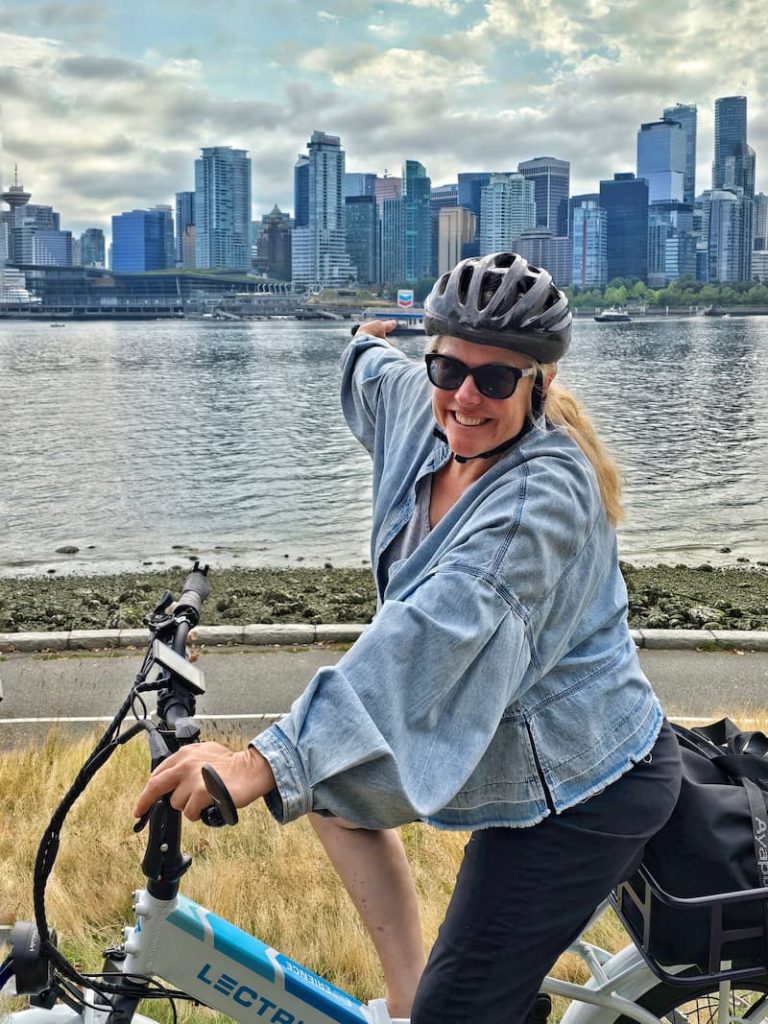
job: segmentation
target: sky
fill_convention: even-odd
[[[399,174],[404,159],[421,160],[434,185],[455,181],[458,171],[509,171],[521,160],[544,155],[571,161],[571,194],[598,191],[600,179],[636,169],[636,134],[641,123],[659,119],[665,106],[696,102],[699,114],[697,193],[710,185],[715,97],[740,94],[748,97],[748,141],[757,152],[757,190],[768,191],[768,5],[759,0],[449,0],[136,0],[0,0],[0,181],[7,188],[18,163],[19,178],[36,203],[55,206],[63,228],[79,233],[91,225],[108,231],[113,213],[173,202],[174,192],[193,189],[194,161],[202,146],[227,145],[248,149],[252,160],[254,220],[274,207],[293,212],[293,165],[315,129],[341,136],[348,171]]]

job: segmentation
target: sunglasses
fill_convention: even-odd
[[[523,369],[504,364],[484,364],[480,366],[470,367],[455,358],[436,353],[430,353],[425,356],[426,368],[429,379],[435,387],[445,390],[456,390],[462,385],[467,376],[472,376],[477,389],[483,396],[493,399],[506,399],[513,395],[521,378],[535,375],[536,370],[531,367]]]

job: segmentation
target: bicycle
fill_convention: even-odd
[[[134,893],[135,924],[125,928],[121,945],[106,951],[102,972],[83,975],[62,954],[46,919],[45,888],[56,859],[61,829],[68,812],[95,774],[117,748],[144,731],[148,734],[153,769],[180,746],[199,740],[200,728],[194,718],[196,697],[205,692],[203,673],[185,657],[187,638],[210,591],[206,568],[195,563],[176,604],[168,591],[145,620],[151,634],[142,665],[131,690],[52,817],[40,843],[33,874],[35,922],[18,922],[12,932],[10,954],[0,966],[0,990],[13,980],[17,994],[29,996],[29,1008],[8,1014],[8,1024],[154,1024],[154,1019],[138,1012],[140,1002],[156,999],[169,1000],[176,1019],[175,1000],[188,1000],[210,1007],[243,1024],[391,1024],[385,1000],[361,1001],[181,894],[180,883],[192,860],[181,849],[182,814],[172,809],[166,795],[134,826],[136,831],[150,826],[142,868],[148,884]],[[571,1000],[562,1018],[563,1024],[647,1024],[747,1020],[752,1024],[768,1021],[768,972],[765,963],[737,963],[728,959],[729,941],[745,937],[722,928],[723,908],[735,902],[768,898],[766,889],[683,901],[670,897],[642,867],[638,877],[623,885],[595,913],[592,922],[610,905],[617,911],[633,941],[614,955],[580,937],[571,948],[589,968],[590,978],[584,985],[547,977],[537,1001],[534,1018],[544,1024],[554,995]],[[680,911],[708,909],[713,923],[705,964],[662,965],[647,948],[655,905],[680,905]],[[210,826],[236,825],[238,813],[214,770],[203,769],[212,802],[202,818]],[[150,719],[144,694],[157,691],[157,724]],[[129,711],[137,721],[123,730]]]

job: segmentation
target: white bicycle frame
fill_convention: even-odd
[[[127,975],[156,977],[205,1005],[243,1024],[391,1024],[385,1000],[378,999],[366,1004],[181,894],[170,900],[158,900],[142,889],[134,893],[135,925],[125,928],[123,947],[127,955],[120,968]],[[622,1015],[643,1024],[660,1024],[659,1019],[634,1001],[659,983],[633,944],[614,955],[580,939],[570,947],[588,966],[592,977],[584,986],[547,977],[541,991],[571,999],[561,1024],[610,1024]],[[94,1007],[81,1014],[59,1004],[51,1010],[33,1007],[10,1016],[11,1024],[104,1024],[111,1007]],[[133,1024],[153,1024],[152,1019],[136,1014]],[[90,992],[89,1002],[96,1003],[97,997]]]

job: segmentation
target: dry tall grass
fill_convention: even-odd
[[[195,860],[182,885],[185,894],[364,1000],[383,994],[383,983],[374,950],[308,823],[301,821],[284,828],[277,825],[260,802],[243,814],[238,828],[217,830],[188,825],[183,846]],[[145,840],[132,832],[132,806],[149,769],[146,746],[139,738],[117,752],[103,770],[99,772],[67,819],[57,865],[48,887],[49,922],[57,929],[63,949],[84,969],[99,969],[102,949],[119,941],[121,926],[131,918],[131,892],[145,883],[139,868]],[[90,741],[74,742],[52,733],[43,745],[0,753],[0,920],[33,919],[31,877],[38,841],[51,813],[72,782],[91,747]],[[426,944],[432,944],[450,895],[466,836],[412,824],[402,831],[420,897]],[[590,939],[613,950],[627,943],[626,936],[611,915],[605,915],[594,927]],[[575,956],[565,955],[554,972],[571,980],[584,980],[584,968]],[[211,1019],[206,1010],[179,1008],[189,1021]],[[152,1015],[170,1019],[161,1002],[151,1008]]]

